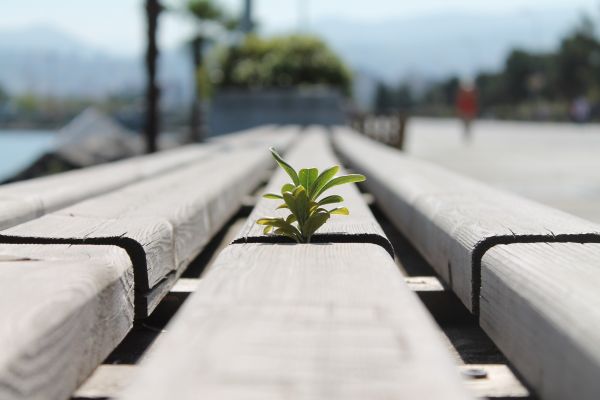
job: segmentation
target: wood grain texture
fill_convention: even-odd
[[[466,399],[456,370],[442,343],[440,333],[415,296],[406,286],[394,262],[380,246],[368,244],[291,245],[253,244],[230,245],[223,251],[214,266],[168,327],[165,334],[142,363],[139,375],[122,399],[195,399],[199,397],[214,399]]]
[[[17,243],[57,243],[115,245],[124,248],[132,258],[136,280],[136,313],[138,318],[145,317],[168,291],[181,272],[204,247],[209,240],[238,209],[244,196],[256,188],[270,167],[270,157],[266,146],[256,146],[222,147],[204,160],[106,194],[87,200],[37,219],[0,232],[0,242]]]
[[[486,253],[482,261],[482,279],[480,324],[542,399],[597,399],[600,393],[600,262],[600,244],[550,243],[531,244],[515,244],[495,246]]]
[[[342,205],[348,207],[350,211],[350,216],[340,216],[334,215],[324,226],[319,229],[313,238],[313,242],[370,242],[381,245],[393,256],[393,248],[354,183],[337,187],[327,194],[340,194],[345,200]],[[340,164],[333,153],[328,133],[324,127],[310,127],[307,132],[303,132],[302,137],[285,158],[296,170],[315,167],[320,171]],[[256,220],[263,217],[284,217],[289,214],[288,210],[279,210],[275,209],[281,202],[261,198],[233,243],[272,242],[288,242],[287,238],[279,236],[263,234],[263,226],[256,225]],[[280,193],[282,185],[291,181],[287,174],[282,170],[278,168],[263,193]],[[337,175],[346,174],[343,168]],[[341,205],[336,204],[327,208],[334,208]]]
[[[67,399],[75,389],[118,344],[132,327],[134,315],[133,276],[131,262],[124,250],[110,246],[24,245],[13,245],[1,244],[0,249],[0,341],[2,349],[0,353],[0,398],[8,400]]]
[[[2,186],[0,190],[0,229],[5,229],[83,200],[168,171],[194,161],[201,159],[210,153],[209,149],[195,144],[178,149],[88,168]]]
[[[228,139],[208,144],[194,144],[152,154],[97,166],[2,186],[0,190],[0,230],[25,222],[92,197],[107,193],[133,183],[156,177],[187,165],[215,157],[235,149],[261,146],[266,149],[271,145],[284,149],[295,136],[298,130],[270,127],[260,127],[235,135]]]
[[[297,139],[303,128],[298,125],[284,125],[280,126],[274,125],[268,125],[255,128],[253,128],[229,134],[222,135],[209,138],[209,143],[216,143],[223,145],[248,148],[253,147],[258,147],[263,148],[274,147],[283,151],[290,145],[290,143]]]
[[[265,151],[235,151],[200,164],[195,165],[94,198],[2,232],[0,242],[30,242],[47,243],[60,242],[78,244],[115,244],[139,255],[133,267],[137,275],[136,284],[140,296],[157,285],[171,273],[179,273],[238,208],[243,196],[253,189],[261,180],[256,171],[267,168],[268,156]],[[157,304],[147,304],[148,312]],[[141,252],[143,259],[138,259]],[[156,303],[160,298],[154,297]],[[160,289],[168,291],[168,287]]]
[[[523,242],[579,242],[600,241],[600,227],[595,224],[517,196],[497,190],[429,163],[409,157],[398,151],[382,145],[344,128],[338,128],[334,135],[334,144],[344,160],[352,167],[369,178],[364,184],[375,196],[378,203],[390,219],[404,234],[443,278],[469,309],[477,313],[480,283],[480,262],[484,252],[496,244]]]

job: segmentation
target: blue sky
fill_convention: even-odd
[[[268,33],[310,28],[312,23],[333,18],[361,22],[368,22],[404,18],[413,18],[425,14],[464,10],[476,13],[518,13],[531,14],[534,20],[536,10],[551,7],[571,7],[589,11],[596,15],[600,14],[600,1],[594,0],[389,0],[255,0],[255,11],[263,30]],[[0,0],[0,30],[26,27],[34,25],[43,25],[55,27],[103,50],[117,54],[137,54],[143,49],[144,23],[142,12],[143,0]],[[163,46],[172,47],[181,42],[194,29],[190,23],[174,15],[170,15],[162,19],[160,41]],[[238,13],[242,0],[220,0],[233,11]],[[182,3],[182,0],[163,0],[172,4]]]

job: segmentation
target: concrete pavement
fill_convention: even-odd
[[[465,142],[462,135],[462,125],[458,120],[413,118],[408,123],[406,149],[408,153],[444,166],[463,174],[563,210],[600,224],[600,125],[594,124],[580,125],[564,123],[503,122],[493,121],[477,121],[473,126],[471,141]]]

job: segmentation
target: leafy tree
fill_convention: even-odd
[[[209,95],[209,88],[206,68],[203,67],[204,58],[203,56],[204,50],[212,35],[209,31],[210,27],[219,29],[230,30],[235,30],[239,25],[239,20],[227,14],[223,8],[218,5],[215,1],[209,0],[190,0],[187,4],[187,12],[194,18],[198,25],[198,30],[196,34],[190,42],[191,53],[194,66],[194,76],[196,88],[192,102],[189,141],[194,142],[203,140],[205,133],[202,128],[202,117],[201,98]]]
[[[322,41],[315,37],[294,35],[269,39],[264,39],[254,36],[249,36],[239,45],[224,50],[220,55],[219,66],[220,76],[217,82],[221,87],[238,88],[286,88],[298,86],[326,86],[339,89],[344,94],[349,95],[351,91],[351,75],[348,69],[337,55]]]
[[[374,109],[376,113],[383,114],[405,110],[412,108],[414,106],[415,100],[412,91],[408,86],[409,85],[402,84],[397,87],[388,86],[383,82],[379,82],[375,93],[374,104]]]
[[[588,17],[583,17],[579,25],[572,34],[566,37],[561,43],[557,56],[557,85],[561,93],[568,99],[572,99],[578,96],[588,94],[600,86],[600,44],[596,38],[594,26],[593,22]]]

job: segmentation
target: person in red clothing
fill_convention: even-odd
[[[472,83],[463,82],[459,87],[456,99],[456,107],[459,118],[463,121],[464,127],[464,136],[466,141],[470,140],[471,134],[471,126],[472,122],[476,117],[478,113],[478,99],[476,90]]]

